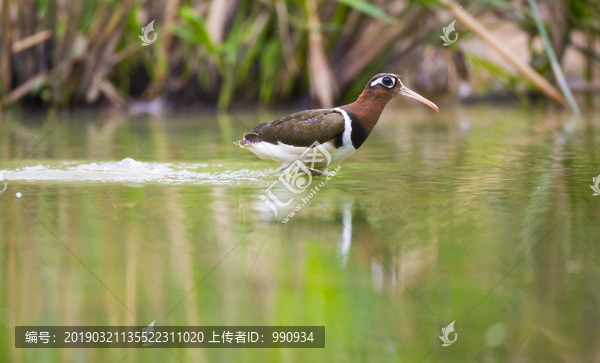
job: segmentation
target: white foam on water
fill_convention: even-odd
[[[4,180],[39,181],[88,181],[111,182],[135,182],[139,183],[150,182],[157,182],[167,184],[181,184],[185,183],[200,184],[234,184],[244,181],[259,181],[269,177],[270,173],[258,171],[244,170],[216,172],[200,172],[190,171],[209,167],[209,164],[190,164],[152,163],[140,162],[130,158],[126,158],[119,162],[103,162],[77,165],[72,167],[73,162],[65,162],[63,168],[53,168],[41,165],[26,167],[13,171],[5,171]],[[220,163],[212,167],[223,167]]]

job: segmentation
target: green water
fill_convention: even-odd
[[[287,112],[242,112],[145,118],[74,115],[58,125],[60,118],[0,116],[0,167],[12,171],[40,165],[39,178],[9,180],[7,190],[0,197],[0,362],[554,362],[591,362],[598,359],[600,328],[600,200],[588,186],[600,171],[600,113],[569,120],[568,115],[545,115],[543,110],[533,110],[539,120],[526,110],[511,106],[443,109],[439,115],[424,107],[411,109],[390,105],[365,145],[285,224],[259,198],[278,178],[265,172],[277,166],[231,144],[248,129]],[[155,320],[160,325],[323,325],[327,329],[325,349],[15,349],[14,325],[146,325]],[[70,166],[119,161],[128,158],[211,175],[205,179],[128,181],[92,180],[55,180],[47,170],[65,170]],[[438,336],[454,320],[457,336],[455,344],[444,347]]]

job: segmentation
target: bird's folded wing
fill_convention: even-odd
[[[252,141],[257,138],[261,141],[264,141],[275,144],[279,142],[289,145],[309,147],[316,141],[323,143],[333,139],[344,131],[345,120],[342,114],[334,109],[320,109],[318,110],[311,110],[295,113],[288,116],[258,125],[252,132],[245,135],[245,139]]]

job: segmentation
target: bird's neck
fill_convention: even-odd
[[[389,94],[375,94],[366,90],[364,90],[356,101],[343,107],[347,111],[352,113],[357,117],[354,121],[360,124],[368,136],[379,120],[380,116],[388,102],[394,97]]]

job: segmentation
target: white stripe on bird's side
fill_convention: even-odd
[[[342,146],[335,150],[335,156],[332,152],[332,163],[337,163],[345,159],[351,155],[356,151],[356,148],[353,146],[351,138],[352,134],[352,121],[347,112],[340,108],[333,108],[342,114],[345,122],[343,135],[342,136]]]

